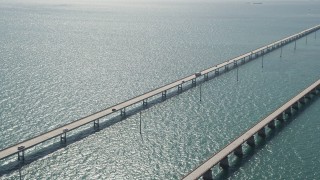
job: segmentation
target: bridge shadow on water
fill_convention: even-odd
[[[317,101],[320,97],[319,98],[320,94],[316,95],[314,95],[312,99],[308,100],[308,102],[304,105],[299,108],[299,110],[295,110],[293,114],[291,115],[286,115],[285,121],[281,122],[277,122],[276,125],[275,129],[270,129],[270,130],[266,132],[266,136],[267,137],[263,138],[262,137],[255,135],[256,143],[254,147],[247,146],[247,148],[244,148],[243,153],[244,153],[242,157],[238,157],[234,155],[231,156],[234,156],[234,161],[230,162],[230,167],[227,169],[223,169],[217,174],[212,179],[219,180],[227,179],[233,176],[235,172],[237,172],[242,166],[250,161],[256,153],[257,153],[267,145],[267,143],[271,141],[272,139],[277,138],[277,135],[287,126],[291,123],[306,109],[310,106],[311,106],[313,102]],[[229,159],[231,159],[230,156]]]

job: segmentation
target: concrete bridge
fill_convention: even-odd
[[[283,122],[285,117],[290,116],[295,112],[299,111],[299,107],[305,104],[314,96],[320,94],[320,79],[314,83],[301,92],[279,108],[269,115],[252,127],[249,130],[242,134],[229,144],[199,166],[187,175],[181,179],[186,180],[191,180],[198,179],[202,176],[204,180],[209,180],[213,179],[211,169],[214,166],[218,164],[224,169],[228,168],[229,164],[228,157],[232,152],[237,156],[243,156],[242,146],[245,142],[250,146],[255,146],[255,134],[263,138],[266,137],[265,128],[275,129],[275,120]]]
[[[155,96],[158,96],[164,100],[166,99],[168,91],[175,91],[176,87],[178,93],[183,92],[183,88],[191,84],[192,87],[196,86],[197,82],[201,81],[202,82],[209,80],[209,75],[214,77],[224,72],[226,72],[231,68],[235,68],[243,64],[266,54],[276,49],[281,48],[285,45],[291,42],[295,42],[299,39],[306,36],[311,33],[315,32],[320,29],[320,25],[316,26],[303,31],[267,45],[252,51],[236,57],[214,66],[204,70],[178,80],[128,100],[83,118],[74,121],[57,128],[34,137],[1,150],[0,153],[0,160],[4,159],[13,155],[18,154],[18,160],[24,161],[24,152],[28,149],[53,138],[60,136],[61,143],[66,143],[67,139],[67,134],[71,131],[76,129],[89,123],[93,123],[93,128],[99,128],[99,119],[114,113],[119,113],[121,117],[126,117],[126,108],[127,108],[138,103],[141,103],[143,107],[148,106],[148,99]]]

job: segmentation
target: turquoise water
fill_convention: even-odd
[[[0,78],[0,123],[1,134],[0,145],[1,149],[63,124],[77,119],[137,95],[271,42],[313,26],[319,24],[320,7],[318,2],[266,2],[259,6],[244,2],[177,1],[171,2],[145,1],[96,1],[92,2],[80,1],[61,2],[22,1],[1,1],[0,6]],[[302,39],[297,42],[297,50],[293,51],[293,43],[283,48],[283,58],[279,58],[280,50],[264,56],[264,69],[261,68],[261,58],[239,68],[239,82],[236,82],[236,72],[232,71],[202,85],[203,102],[199,103],[199,89],[195,88],[148,109],[142,112],[142,137],[139,133],[139,114],[135,115],[45,156],[33,153],[60,139],[54,139],[46,144],[38,146],[27,152],[30,158],[37,159],[22,168],[22,175],[26,179],[178,179],[184,175],[256,122],[302,90],[320,77],[319,45],[320,41],[313,34],[308,37],[308,42]],[[268,143],[237,171],[229,176],[230,178],[243,179],[317,177],[319,162],[315,161],[317,152],[316,123],[319,104],[317,100],[313,105]],[[16,158],[0,161],[4,179],[18,179],[19,172],[10,170]],[[294,134],[303,133],[302,127],[313,122],[316,125],[309,129],[304,136]],[[311,142],[302,148],[300,143],[307,140]],[[294,169],[296,174],[290,172],[285,164]],[[309,167],[297,161],[302,158]],[[296,136],[296,140],[292,142],[290,136]]]

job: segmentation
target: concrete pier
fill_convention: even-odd
[[[229,168],[229,163],[228,156],[225,156],[220,162],[219,164],[221,168],[225,169]]]
[[[238,157],[242,157],[243,156],[243,152],[242,145],[240,145],[235,149],[234,154]]]
[[[268,127],[271,129],[275,129],[275,121],[273,120],[268,123]]]
[[[255,139],[253,134],[252,136],[248,138],[246,142],[249,146],[254,147],[255,145]]]
[[[266,136],[265,128],[264,127],[262,128],[258,131],[258,135],[263,138],[267,137]]]
[[[203,176],[203,180],[213,180],[212,171],[210,168],[209,170],[204,173]]]

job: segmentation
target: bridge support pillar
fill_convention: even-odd
[[[192,85],[193,87],[196,86],[196,78],[192,79]]]
[[[253,147],[255,146],[255,140],[254,136],[251,136],[247,141],[246,143],[250,146]]]
[[[162,91],[162,100],[165,100],[166,98],[167,91],[165,90],[166,91]]]
[[[147,100],[148,99],[144,99],[143,102],[143,106],[144,108],[147,107],[147,103],[148,105]]]
[[[266,136],[265,128],[264,127],[262,128],[258,131],[258,135],[262,138],[265,138]]]
[[[291,116],[292,114],[291,107],[289,107],[289,108],[285,110],[285,114],[288,116]]]
[[[220,73],[219,68],[215,70],[215,74],[217,77]]]
[[[312,94],[314,96],[318,95],[316,94],[318,93],[316,88],[314,89],[309,93]]]
[[[316,90],[317,94],[320,94],[320,86],[316,87]]]
[[[208,73],[204,74],[204,80],[207,81],[208,79]]]
[[[209,170],[205,172],[202,176],[203,180],[213,180],[212,171],[210,168]]]
[[[276,119],[280,121],[281,122],[283,122],[284,121],[283,114],[282,112],[280,115],[278,115]]]
[[[228,65],[225,65],[225,71],[228,71],[229,69]]]
[[[62,134],[60,136],[60,142],[64,144],[66,144],[67,136],[68,129],[64,129]]]
[[[94,121],[94,129],[99,129],[99,119],[95,120]]]
[[[182,84],[179,84],[178,87],[178,93],[181,93],[182,91]]]
[[[240,145],[235,149],[234,154],[238,157],[242,157],[243,156],[243,152],[242,145]]]
[[[245,58],[242,58],[241,61],[243,65],[245,62]]]
[[[271,129],[275,129],[275,121],[273,120],[268,123],[268,127]]]
[[[221,160],[219,164],[221,168],[226,169],[230,166],[229,165],[228,156],[225,157]]]
[[[307,102],[306,101],[304,97],[303,96],[300,100],[299,98],[299,103],[303,105]]]
[[[306,36],[306,45],[307,43],[307,34]]]
[[[237,67],[238,65],[237,61],[234,61],[234,67]]]
[[[292,105],[292,109],[296,111],[300,110],[299,109],[299,101],[298,101]]]
[[[125,117],[126,116],[126,112],[124,107],[122,110],[121,108],[120,115],[121,117]]]
[[[305,95],[305,99],[310,100],[312,99],[311,94],[309,93]]]
[[[22,162],[23,163],[25,159],[24,155],[25,147],[26,146],[19,146],[18,149],[18,161]]]

